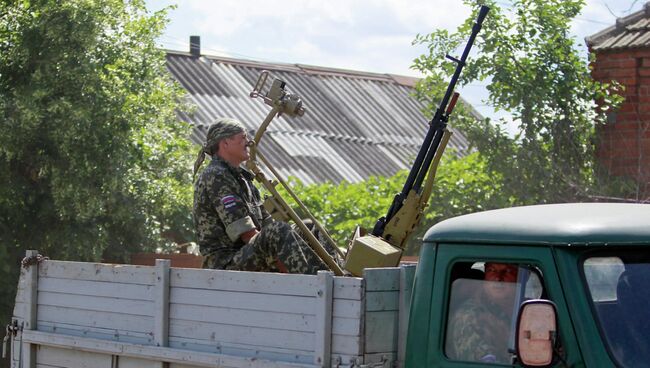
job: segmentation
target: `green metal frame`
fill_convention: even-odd
[[[567,287],[573,293],[567,293],[567,300],[572,314],[572,318],[581,328],[577,330],[577,337],[581,345],[590,347],[589,353],[584,355],[585,363],[590,367],[611,367],[616,365],[602,337],[598,324],[598,319],[590,301],[591,297],[584,278],[583,263],[587,257],[599,255],[616,255],[626,250],[618,247],[614,248],[598,247],[577,247],[573,248],[555,248],[558,270]]]
[[[506,246],[478,244],[444,244],[424,243],[421,257],[427,257],[426,262],[435,264],[418,267],[416,278],[407,345],[407,367],[466,367],[495,366],[495,364],[487,364],[472,362],[463,362],[450,360],[444,354],[444,341],[446,334],[446,319],[450,292],[449,288],[451,267],[457,262],[470,261],[499,261],[535,265],[542,271],[544,284],[549,298],[556,304],[562,345],[569,366],[580,366],[582,359],[568,307],[551,248],[536,246]],[[431,257],[432,252],[435,256]]]

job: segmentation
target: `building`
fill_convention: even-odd
[[[599,140],[597,152],[598,158],[610,175],[633,178],[638,183],[635,201],[644,201],[650,198],[650,28],[650,3],[646,3],[642,10],[617,20],[616,24],[586,38],[587,46],[596,55],[592,73],[594,79],[603,82],[617,81],[625,87],[624,94],[625,100],[620,109],[610,114],[607,124],[598,129]]]
[[[256,130],[271,109],[259,99],[252,99],[249,95],[262,71],[268,70],[271,76],[286,81],[288,90],[301,97],[307,111],[303,117],[293,118],[282,116],[272,122],[259,148],[283,178],[295,176],[307,184],[329,181],[337,184],[342,181],[357,182],[374,175],[391,176],[400,170],[409,168],[423,141],[433,112],[423,114],[424,104],[412,96],[416,78],[296,64],[267,63],[230,58],[201,55],[198,37],[192,35],[190,52],[167,51],[167,67],[176,80],[187,90],[189,98],[197,109],[191,114],[180,113],[183,119],[192,123],[194,127],[191,139],[198,144],[204,141],[208,127],[216,118],[225,116],[240,119],[250,131]],[[455,132],[448,147],[463,153],[468,147],[468,142],[462,134]]]

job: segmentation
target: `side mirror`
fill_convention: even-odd
[[[537,299],[524,302],[521,306],[517,320],[516,339],[516,350],[518,359],[524,367],[550,367],[553,363],[553,349],[557,334],[557,316],[555,304],[548,300]]]

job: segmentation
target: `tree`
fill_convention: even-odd
[[[26,249],[38,249],[42,254],[58,259],[93,261],[121,261],[132,251],[149,250],[170,244],[172,240],[187,241],[191,236],[191,195],[189,125],[177,120],[175,110],[182,107],[181,88],[173,82],[166,70],[164,52],[156,48],[154,41],[166,24],[166,11],[148,14],[141,0],[105,0],[100,2],[87,0],[25,0],[0,3],[0,187],[0,278],[5,284],[0,291],[0,324],[4,324],[11,313],[19,263]]]
[[[503,190],[507,191],[515,204],[579,201],[588,199],[590,195],[603,190],[595,174],[596,165],[594,155],[595,125],[605,122],[605,112],[621,101],[614,86],[596,82],[591,78],[587,61],[580,57],[575,41],[570,35],[571,20],[578,15],[584,4],[583,0],[515,0],[503,9],[500,2],[485,0],[491,9],[476,42],[475,54],[469,61],[461,77],[460,85],[488,79],[488,103],[497,109],[508,111],[519,124],[518,134],[513,138],[509,137],[502,128],[489,120],[479,121],[467,118],[454,119],[453,123],[467,134],[469,139],[486,159],[490,170],[501,173]],[[415,60],[414,68],[428,75],[419,86],[420,95],[436,96],[440,93],[439,80],[448,79],[455,66],[445,61],[444,54],[452,53],[468,39],[478,7],[475,1],[465,0],[466,4],[475,7],[474,16],[465,21],[453,34],[440,29],[427,35],[418,35],[414,42],[428,46],[429,52]]]

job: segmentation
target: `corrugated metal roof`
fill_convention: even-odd
[[[234,117],[252,131],[256,130],[271,109],[259,99],[248,97],[262,70],[269,70],[272,76],[286,82],[288,90],[300,96],[307,111],[303,117],[292,118],[284,116],[273,120],[259,148],[282,176],[296,176],[306,183],[350,181],[358,182],[373,175],[391,176],[401,169],[409,168],[425,136],[430,118],[421,113],[425,105],[411,96],[416,78],[293,64],[266,63],[212,56],[193,56],[187,53],[167,51],[167,68],[187,91],[196,108],[191,114],[179,113],[183,119],[193,124],[192,141],[198,144],[204,142],[208,127],[217,117]],[[462,153],[468,149],[468,142],[461,133],[455,132],[449,145]]]
[[[618,18],[615,25],[607,28],[585,39],[588,46],[594,51],[615,50],[620,49],[650,47],[650,2],[644,5],[643,9],[639,11],[622,18]]]

